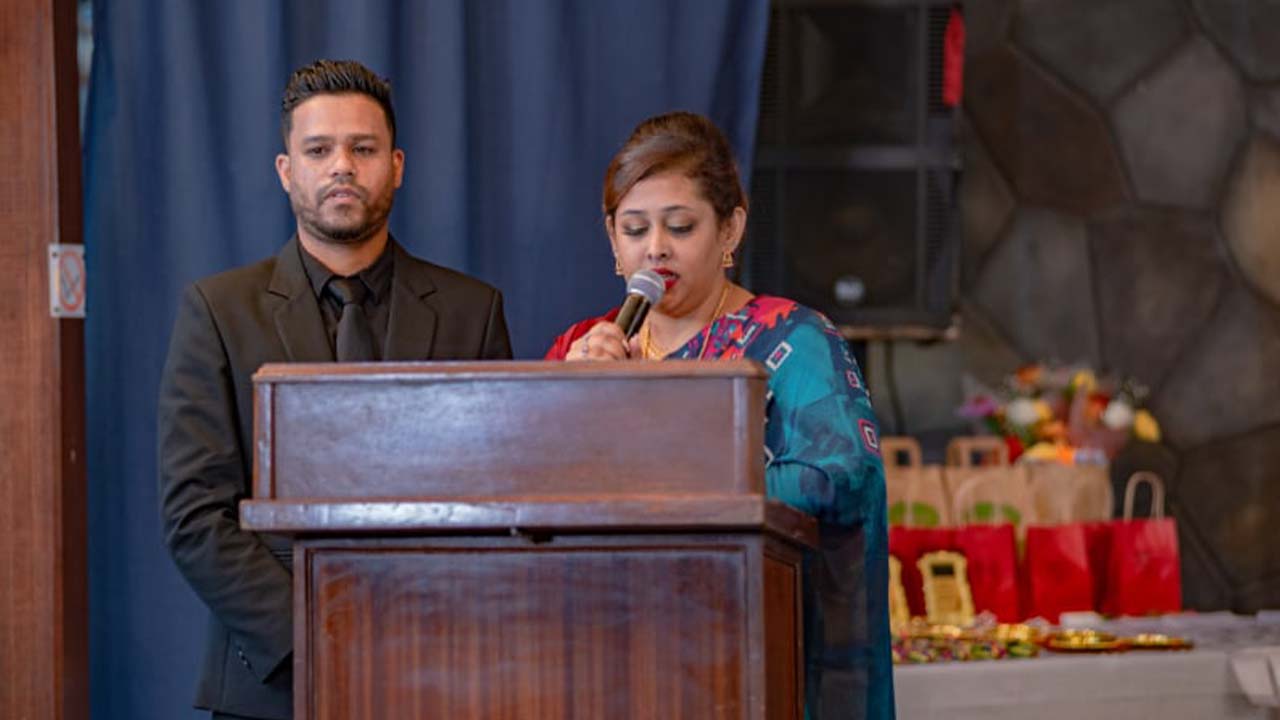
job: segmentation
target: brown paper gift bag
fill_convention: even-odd
[[[941,466],[924,466],[921,461],[921,451],[918,441],[911,437],[901,436],[881,437],[881,454],[884,461],[889,524],[925,528],[950,526],[951,522],[950,503],[946,490]]]
[[[1105,521],[1112,518],[1114,500],[1108,467],[1104,465],[1065,465],[1054,463],[1032,463],[1027,466],[1027,470],[1034,513],[1039,523],[1048,524],[1065,524],[1079,522]]]
[[[948,444],[945,483],[952,501],[951,519],[958,525],[977,523],[1006,522],[1014,526],[1018,539],[1023,539],[1025,526],[1038,520],[1032,500],[1026,467],[1022,465],[1009,465],[1008,448],[1001,438],[994,437],[963,437],[954,439]]]

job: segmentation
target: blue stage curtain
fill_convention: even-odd
[[[95,47],[85,143],[86,236],[89,291],[87,330],[90,515],[92,709],[98,720],[200,717],[190,709],[206,611],[175,570],[162,543],[156,499],[155,414],[157,384],[180,290],[193,279],[273,254],[292,232],[293,220],[272,168],[280,147],[278,100],[291,69],[317,58],[358,59],[391,80],[407,170],[392,217],[392,231],[412,252],[483,278],[504,291],[516,355],[536,358],[568,323],[604,311],[622,295],[602,227],[600,187],[606,163],[638,120],[673,108],[704,112],[725,128],[745,169],[750,167],[768,17],[767,0],[442,0],[335,2],[328,0],[94,1]]]

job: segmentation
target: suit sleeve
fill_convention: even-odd
[[[492,295],[480,359],[491,360],[510,360],[513,356],[504,312],[502,296],[500,292],[494,291]]]
[[[166,543],[181,573],[223,626],[228,629],[238,657],[260,681],[265,681],[291,654],[292,575],[254,533],[240,529],[237,502],[248,494],[246,449],[240,447],[236,395],[229,358],[205,296],[194,286],[188,288],[181,302],[161,380],[158,409],[159,496]]]

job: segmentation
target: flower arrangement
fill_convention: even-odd
[[[1066,463],[1106,463],[1133,438],[1149,442],[1160,441],[1160,427],[1151,413],[1141,407],[1148,390],[1132,381],[1098,376],[1087,367],[1032,364],[1021,368],[1005,380],[1002,387],[995,391],[977,387],[970,393],[959,414],[975,421],[984,431],[1003,436],[1009,448],[1010,461],[1018,459]]]

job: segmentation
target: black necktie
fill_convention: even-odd
[[[341,315],[337,326],[336,341],[336,359],[340,362],[364,362],[378,360],[369,323],[362,304],[367,292],[364,284],[358,277],[340,277],[334,276],[327,284],[327,289],[342,306]]]

